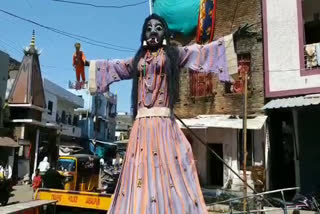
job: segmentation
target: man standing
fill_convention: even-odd
[[[43,161],[40,162],[38,168],[40,171],[40,175],[42,176],[50,169],[50,165],[48,161],[48,158],[46,157],[44,157]]]

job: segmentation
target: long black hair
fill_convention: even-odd
[[[135,56],[133,60],[133,77],[132,96],[132,100],[133,116],[135,117],[137,113],[138,88],[138,74],[139,76],[138,64],[141,58],[143,58],[147,52],[147,48],[143,47],[143,43],[146,39],[146,32],[148,23],[151,19],[155,19],[161,22],[163,26],[165,33],[164,37],[167,41],[167,45],[163,47],[165,55],[165,61],[164,68],[167,76],[167,80],[169,96],[169,107],[172,109],[178,97],[179,83],[179,72],[178,55],[179,55],[177,47],[171,44],[170,39],[170,32],[168,26],[166,22],[163,18],[156,14],[153,14],[145,19],[142,30],[141,39],[141,43],[140,47]]]

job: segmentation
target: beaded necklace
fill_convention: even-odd
[[[147,80],[151,78],[148,75],[148,70],[147,61],[150,57],[150,52],[148,51],[145,56],[144,59],[143,72],[143,76],[142,73],[142,69],[140,69],[140,76],[139,80],[140,84],[140,87],[142,91],[142,101],[144,106],[147,107],[151,107],[154,105],[155,101],[158,96],[160,90],[159,90],[162,84],[165,75],[162,75],[164,62],[164,56],[163,49],[161,49],[157,52],[157,56],[152,54],[151,59],[152,60],[159,55],[161,56],[160,67],[160,71],[159,76],[156,71],[157,67],[158,66],[154,66],[154,75],[155,75],[151,84],[148,84]],[[146,104],[145,97],[146,90],[147,88],[148,92],[152,92],[152,96],[150,104]]]

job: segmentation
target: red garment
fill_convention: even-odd
[[[33,185],[32,186],[35,192],[40,186],[41,188],[42,183],[42,179],[40,175],[38,175],[34,177],[33,181]]]
[[[76,70],[76,75],[78,83],[80,80],[80,75],[82,79],[82,81],[85,81],[85,63],[86,59],[84,53],[81,51],[77,52],[75,52],[73,56],[73,66],[74,66]]]

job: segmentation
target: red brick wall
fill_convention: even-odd
[[[249,114],[260,112],[264,102],[263,61],[262,30],[261,17],[261,2],[258,0],[217,0],[215,39],[231,33],[238,29],[238,27],[247,23],[250,24],[254,24],[251,30],[257,32],[257,35],[249,38],[243,38],[238,41],[236,49],[237,53],[250,53],[251,57],[251,77],[249,81],[249,87],[248,108]],[[190,77],[188,69],[181,70],[180,87],[180,98],[175,107],[175,113],[179,116],[183,118],[193,117],[200,114],[242,114],[242,95],[236,94],[226,94],[224,88],[224,84],[218,82],[216,87],[213,89],[216,93],[215,95],[204,98],[192,98],[190,92]]]

